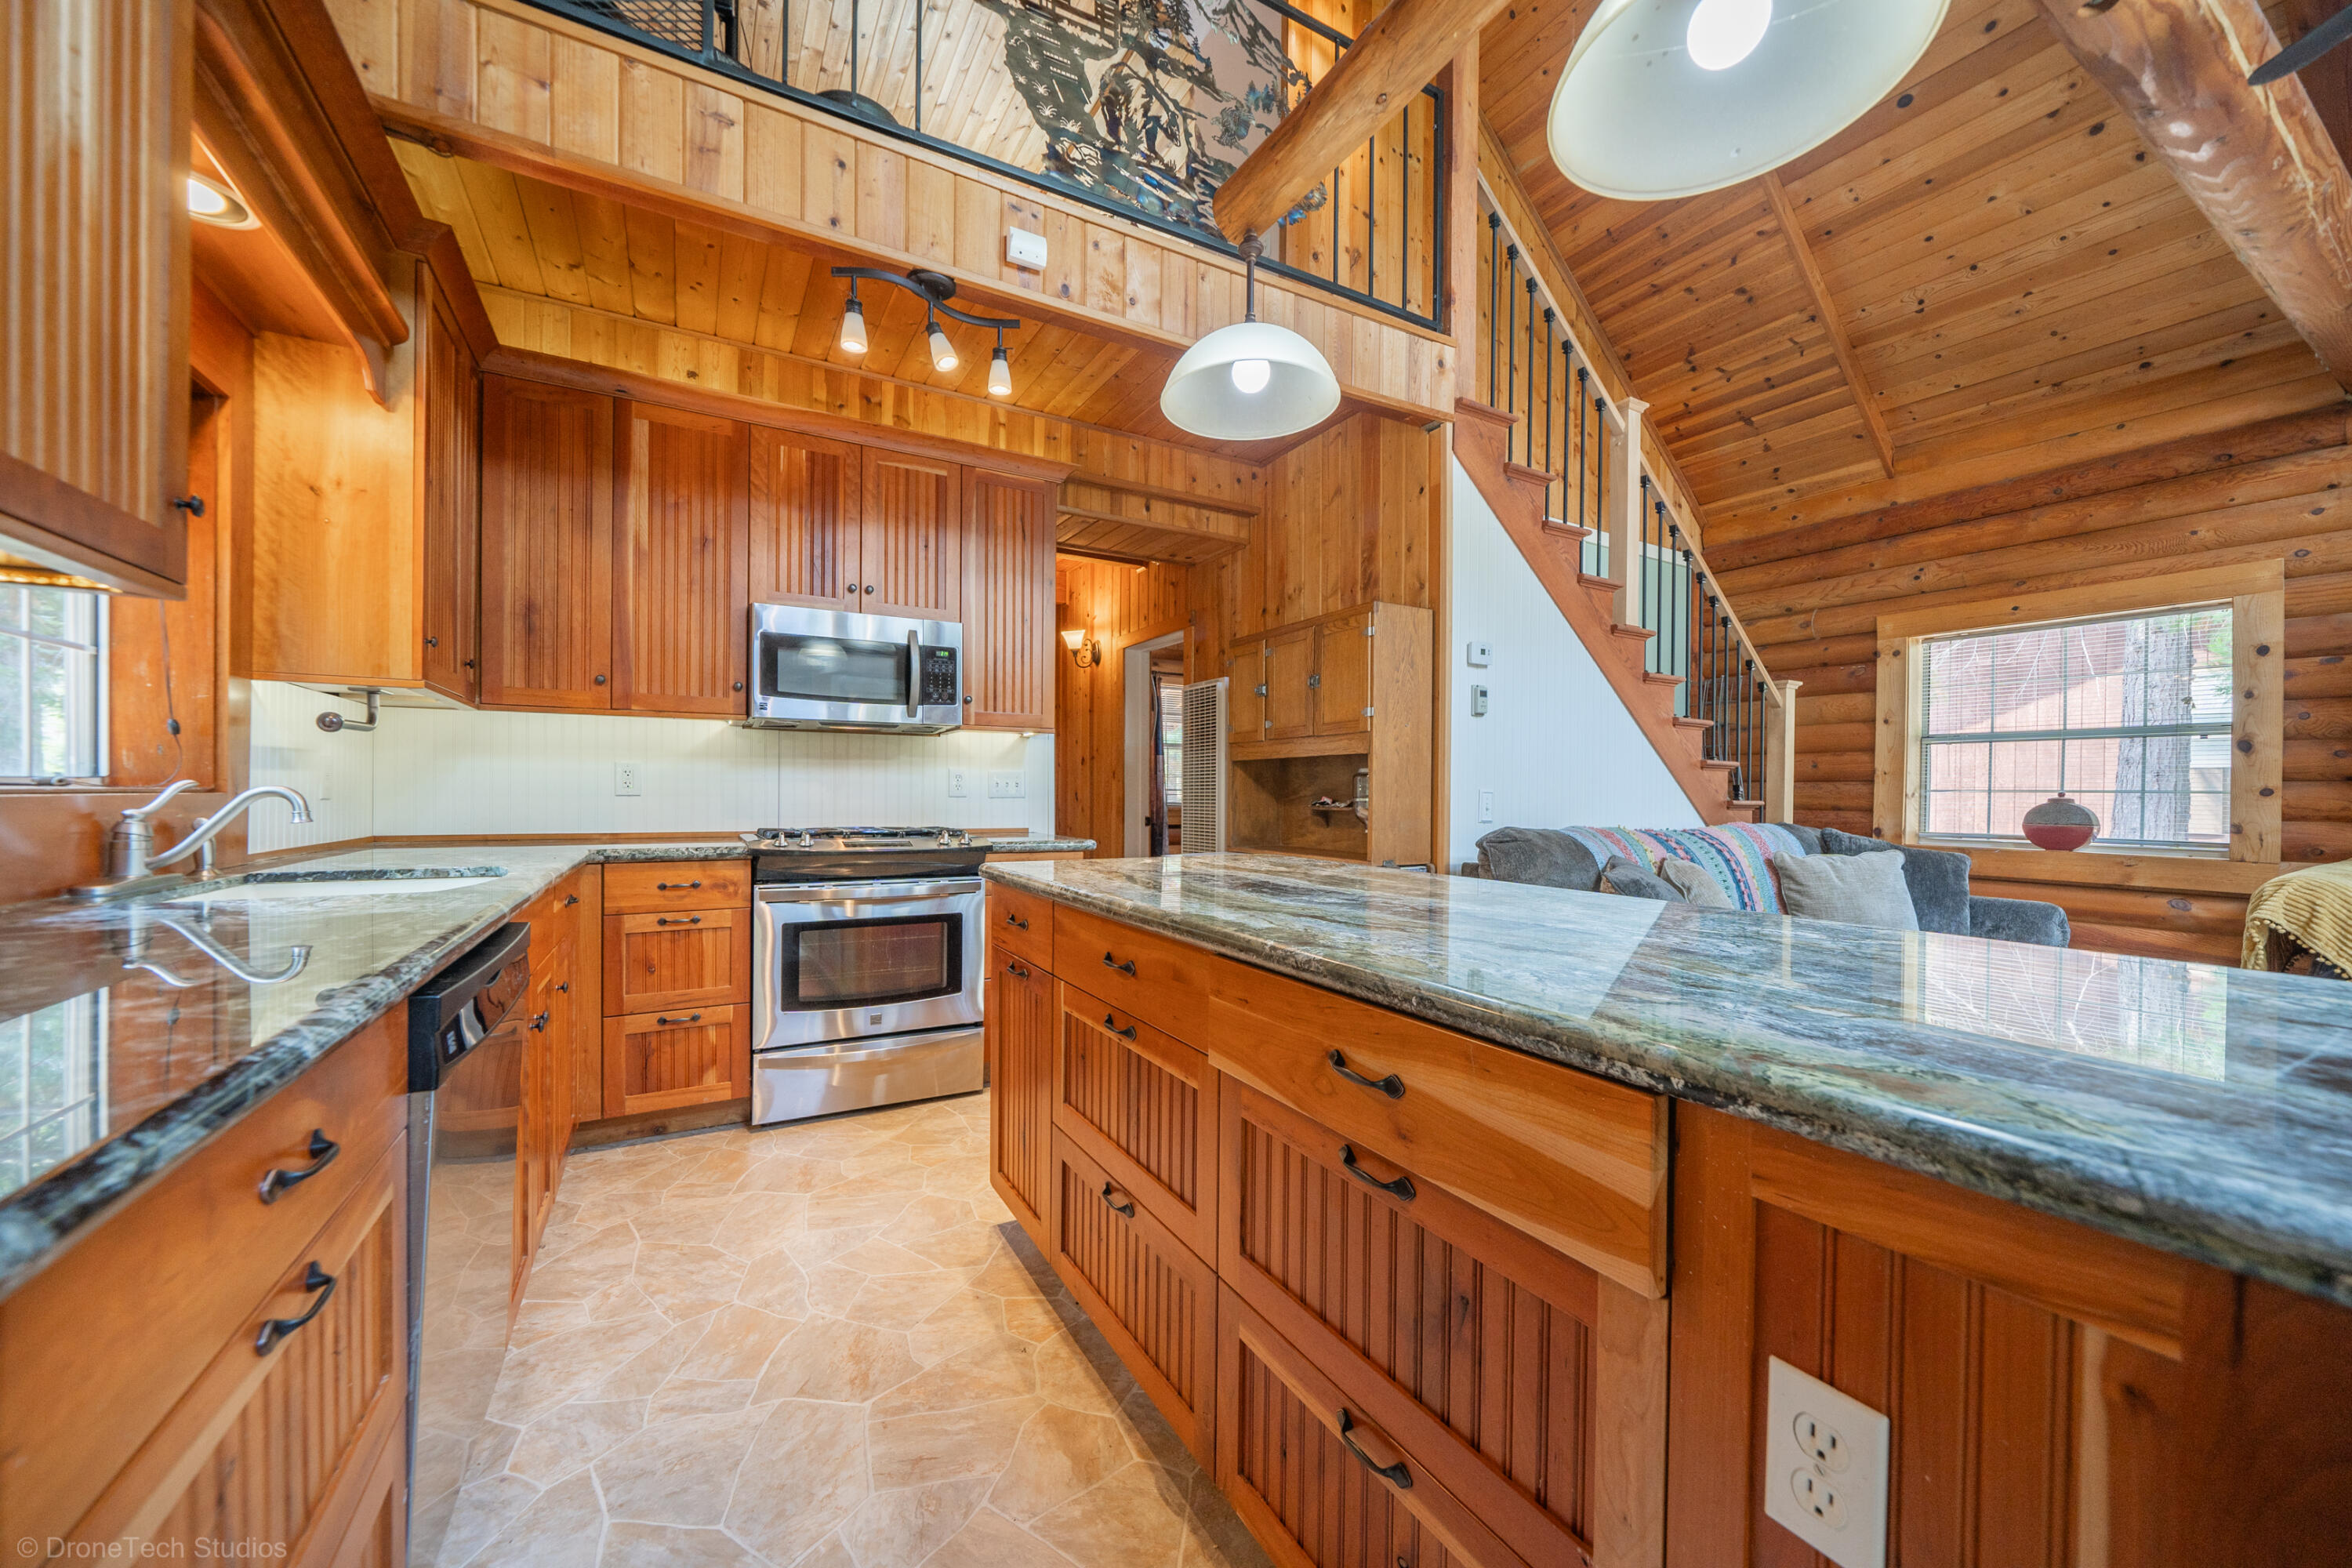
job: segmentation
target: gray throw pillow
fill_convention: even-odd
[[[1668,882],[1625,857],[1613,855],[1601,869],[1595,890],[1673,903],[1686,902],[1684,894]]]
[[[1904,931],[1920,930],[1905,877],[1903,856],[1891,851],[1859,855],[1771,856],[1770,864],[1778,877],[1782,903],[1788,913],[1797,917]]]
[[[1828,827],[1820,832],[1821,852],[1833,856],[1855,856],[1893,851],[1900,854],[1919,930],[1963,936],[1972,932],[1969,888],[1970,858],[1963,853],[1898,845]]]
[[[1661,859],[1656,874],[1675,889],[1694,907],[1733,910],[1738,907],[1728,893],[1710,872],[1694,862],[1673,859]]]
[[[1571,835],[1556,829],[1500,827],[1477,840],[1480,871],[1487,879],[1594,892],[1601,867],[1583,843]]]

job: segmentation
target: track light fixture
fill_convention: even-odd
[[[903,274],[866,268],[833,267],[831,275],[850,279],[850,293],[842,325],[840,343],[845,353],[862,354],[867,347],[866,323],[856,291],[860,280],[885,283],[908,289],[924,299],[927,313],[925,334],[933,368],[943,373],[958,370],[962,360],[939,319],[943,316],[966,324],[994,330],[997,340],[988,370],[987,389],[992,396],[1010,396],[1012,386],[1004,334],[1024,326],[1018,319],[987,317],[967,312],[949,303],[958,289],[955,279],[936,271],[918,269]]]

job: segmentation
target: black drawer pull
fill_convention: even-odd
[[[1368,1185],[1389,1194],[1403,1202],[1412,1202],[1417,1195],[1415,1187],[1409,1176],[1402,1175],[1391,1181],[1381,1181],[1361,1166],[1351,1145],[1342,1144],[1340,1152],[1341,1163],[1349,1172]]]
[[[656,1026],[682,1026],[699,1022],[704,1016],[698,1011],[684,1017],[656,1016]]]
[[[1338,1412],[1339,1433],[1343,1443],[1365,1468],[1373,1474],[1388,1481],[1400,1489],[1409,1489],[1414,1485],[1408,1468],[1402,1459],[1385,1467],[1376,1464],[1353,1437],[1355,1424],[1349,1411],[1344,1405]]]
[[[1137,1029],[1132,1025],[1122,1029],[1116,1025],[1115,1016],[1107,1014],[1103,1026],[1108,1032],[1132,1042],[1137,1039]]]
[[[656,922],[657,926],[685,925],[699,925],[703,917],[698,915],[676,920],[666,917],[658,917]]]
[[[272,1169],[266,1173],[258,1186],[260,1201],[267,1205],[274,1204],[284,1192],[315,1175],[333,1162],[340,1152],[340,1143],[327,1138],[322,1129],[313,1129],[307,1150],[313,1163],[300,1170]]]
[[[544,1030],[552,1014],[547,1011],[542,1011],[533,1017],[529,1026],[530,1029],[534,1032],[541,1032]]]
[[[1106,966],[1124,973],[1131,977],[1137,973],[1135,962],[1131,960],[1123,963],[1117,961],[1111,952],[1106,952],[1102,961]]]
[[[1339,1075],[1351,1083],[1378,1091],[1393,1100],[1402,1098],[1406,1090],[1401,1079],[1394,1072],[1378,1079],[1367,1078],[1349,1068],[1342,1051],[1335,1048],[1328,1052],[1327,1062]]]
[[[1008,912],[1005,917],[1005,923],[1010,926],[1015,927],[1025,931],[1030,929],[1030,922],[1014,913]]]
[[[698,879],[690,882],[682,884],[664,882],[656,884],[656,890],[687,890],[698,889],[702,885],[701,879]]]
[[[1126,1217],[1133,1217],[1137,1209],[1131,1200],[1122,1203],[1114,1201],[1112,1194],[1117,1190],[1112,1183],[1106,1182],[1101,1192],[1101,1196],[1106,1205],[1115,1212]]]
[[[309,1263],[303,1283],[304,1290],[318,1293],[317,1300],[299,1317],[266,1320],[260,1328],[254,1346],[257,1356],[267,1356],[283,1341],[318,1317],[331,1299],[338,1282],[335,1278],[325,1273],[315,1259]]]
[[[567,908],[576,905],[580,900],[578,895],[572,894],[566,897],[563,906]]]
[[[567,981],[558,984],[556,990],[562,994],[569,994],[570,984]]]
[[[1024,980],[1030,978],[1032,972],[1027,968],[1015,962],[1008,962],[1007,972],[1013,977]]]

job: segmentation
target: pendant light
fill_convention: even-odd
[[[1827,141],[1854,122],[1903,80],[1938,33],[1950,0],[1602,0],[1571,53],[1551,102],[1548,136],[1553,160],[1571,181],[1596,195],[1637,202],[1673,199],[1728,187],[1766,173]]]
[[[1263,248],[1256,236],[1249,235],[1239,247],[1246,268],[1245,321],[1213,331],[1190,346],[1171,372],[1160,398],[1162,414],[1180,428],[1195,435],[1220,440],[1256,440],[1293,435],[1319,424],[1338,407],[1341,389],[1327,362],[1311,342],[1290,329],[1257,321],[1255,312],[1255,265]]]
[[[860,267],[833,267],[831,276],[849,279],[849,293],[841,327],[840,344],[845,353],[862,355],[868,346],[866,324],[857,295],[859,281],[885,283],[919,294],[926,304],[925,339],[932,364],[940,373],[955,372],[961,363],[958,352],[940,323],[941,316],[995,331],[996,341],[987,377],[987,390],[992,396],[1010,396],[1012,385],[1004,333],[1022,329],[1021,320],[977,315],[950,303],[958,291],[955,279],[934,270],[916,269],[903,274]]]
[[[1012,390],[1009,362],[1002,331],[999,331],[989,367],[987,391],[990,395],[999,397],[1010,396]]]
[[[839,343],[843,352],[854,355],[864,355],[868,346],[866,324],[856,292],[856,283],[853,279],[839,336]]]
[[[960,362],[952,343],[940,326],[935,313],[928,318],[927,333],[930,357],[935,369],[943,372],[953,371]]]

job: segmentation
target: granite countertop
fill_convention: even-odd
[[[2335,982],[2158,960],[1702,910],[1623,898],[1256,854],[1007,865],[984,875],[1522,1051],[1733,1112],[1835,1147],[2352,1306],[2352,987]]]
[[[390,897],[329,893],[195,903],[184,894],[95,904],[58,899],[0,907],[0,1083],[27,1086],[0,1100],[0,1296],[13,1289],[75,1236],[298,1076],[345,1037],[398,1006],[412,990],[571,871],[584,864],[748,858],[752,848],[730,838],[707,842],[448,844],[375,847],[230,869],[213,884],[322,881],[359,870],[413,879],[484,879],[438,890]],[[1027,837],[983,840],[996,854],[1086,851],[1092,839]],[[205,946],[226,954],[250,979],[222,964]]]

